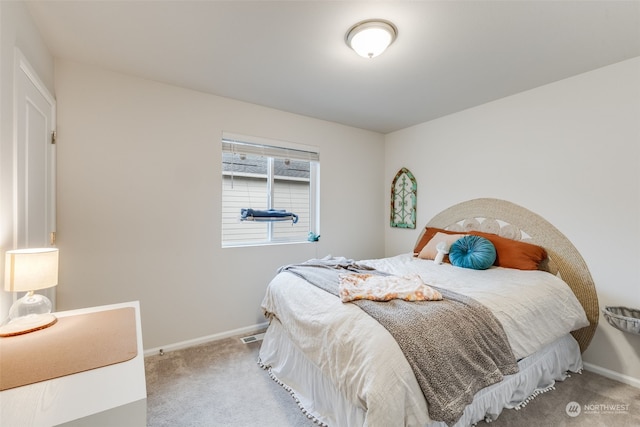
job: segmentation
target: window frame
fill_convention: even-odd
[[[316,235],[320,233],[320,155],[318,147],[257,137],[248,136],[223,132],[221,140],[221,172],[223,188],[221,194],[221,212],[224,211],[225,181],[228,176],[234,177],[234,172],[226,171],[224,167],[224,158],[226,153],[242,153],[262,156],[266,158],[267,162],[266,176],[257,173],[256,178],[266,178],[266,185],[267,209],[279,207],[274,205],[276,181],[308,181],[309,223],[304,236],[292,237],[275,237],[275,227],[276,221],[265,221],[266,231],[266,239],[240,240],[225,240],[224,225],[225,218],[223,213],[221,220],[221,248],[308,243],[308,232],[312,232]],[[309,179],[276,175],[275,159],[290,159],[309,162]],[[252,174],[238,173],[237,177],[246,177]]]

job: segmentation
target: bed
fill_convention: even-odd
[[[502,327],[514,361],[491,384],[469,389],[474,382],[455,370],[429,369],[440,380],[425,388],[423,375],[418,373],[402,339],[394,338],[393,330],[364,312],[363,306],[344,302],[337,296],[284,268],[269,284],[263,303],[263,309],[270,322],[259,354],[259,363],[273,379],[290,392],[303,412],[319,425],[338,426],[468,426],[483,420],[492,421],[505,408],[520,408],[538,394],[552,390],[555,381],[565,379],[569,372],[579,372],[582,368],[581,354],[589,345],[598,321],[598,304],[594,284],[584,260],[566,237],[542,217],[522,207],[503,200],[485,198],[471,200],[448,208],[429,221],[411,252],[383,259],[357,261],[356,266],[396,277],[419,276],[428,285],[449,295],[462,295],[489,310]],[[467,269],[415,256],[429,243],[425,236],[435,230],[447,234],[472,234],[499,236],[521,244],[543,248],[546,255],[533,271],[496,265],[484,270]],[[429,363],[438,368],[442,360],[456,357],[474,346],[458,346],[450,344],[424,351],[424,355],[434,353]],[[443,378],[449,378],[471,396],[467,400],[453,404],[439,402],[439,389],[446,396],[450,386],[441,382]],[[449,328],[422,326],[417,331],[435,331]],[[498,256],[506,261],[509,255],[499,246]],[[443,417],[440,408],[459,408]],[[353,262],[349,260],[330,258],[319,262]]]

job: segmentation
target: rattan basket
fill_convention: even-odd
[[[640,334],[640,310],[624,307],[607,307],[602,311],[609,324],[622,331],[636,334]]]

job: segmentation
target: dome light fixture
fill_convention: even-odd
[[[388,21],[379,19],[372,19],[359,22],[351,27],[346,34],[345,38],[346,44],[362,57],[371,58],[378,56],[385,51],[387,47],[393,43],[397,36],[397,29],[394,24]]]

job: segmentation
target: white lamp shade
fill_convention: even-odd
[[[346,38],[347,44],[357,53],[361,56],[368,58],[372,58],[377,56],[384,52],[389,45],[395,40],[397,33],[395,26],[389,22],[374,20],[370,20],[361,22],[353,26],[348,32]]]
[[[59,252],[57,248],[39,248],[37,249],[27,249],[7,251],[5,261],[5,273],[4,290],[11,292],[25,292],[52,287],[58,285],[58,256]]]

